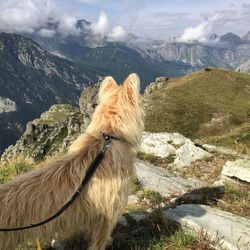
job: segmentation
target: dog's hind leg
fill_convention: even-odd
[[[111,222],[106,218],[100,218],[100,220],[95,223],[97,224],[93,225],[93,230],[90,235],[90,239],[89,250],[104,250],[110,240],[110,236],[112,232],[113,226]]]

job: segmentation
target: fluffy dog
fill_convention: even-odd
[[[77,200],[61,215],[54,220],[42,226],[36,228],[14,232],[0,232],[0,250],[11,250],[30,239],[38,238],[43,240],[50,239],[56,235],[58,240],[70,237],[79,232],[83,233],[89,241],[89,250],[101,250],[105,248],[119,215],[126,205],[129,192],[130,182],[133,172],[133,163],[137,149],[141,139],[143,128],[143,112],[140,104],[139,79],[136,74],[130,74],[122,85],[118,86],[113,77],[106,77],[100,86],[99,95],[99,103],[93,115],[92,120],[85,133],[81,135],[71,146],[66,156],[49,164],[42,168],[18,177],[11,182],[0,186],[0,227],[5,228],[21,226],[39,222],[49,217],[62,207],[77,189],[87,169],[97,154],[101,151],[104,144],[102,132],[121,139],[113,141],[104,158],[94,175]]]

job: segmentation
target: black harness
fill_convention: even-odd
[[[5,231],[3,232],[11,231],[15,231],[28,229],[40,226],[45,224],[53,220],[59,216],[68,209],[79,196],[97,169],[103,159],[108,148],[110,147],[112,140],[116,140],[125,142],[125,140],[103,133],[103,137],[105,141],[105,143],[102,149],[99,153],[95,158],[87,170],[85,176],[82,181],[75,193],[72,196],[67,203],[66,203],[54,214],[50,217],[38,223],[31,224],[26,226],[11,228],[0,228],[0,231]]]

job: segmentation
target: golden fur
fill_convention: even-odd
[[[77,189],[89,165],[100,151],[104,143],[102,136],[103,132],[117,137],[124,138],[127,142],[113,141],[97,171],[74,204],[59,217],[53,221],[40,227],[16,232],[0,232],[0,250],[11,250],[29,239],[38,238],[44,240],[53,238],[56,234],[58,239],[64,239],[72,236],[77,233],[81,232],[85,234],[89,240],[89,250],[100,250],[104,249],[120,214],[127,202],[131,178],[133,174],[133,162],[136,150],[140,142],[143,129],[143,115],[139,98],[139,77],[135,74],[131,74],[125,81],[123,85],[118,86],[112,77],[106,77],[100,86],[99,95],[99,103],[93,115],[92,120],[85,133],[80,136],[72,145],[67,155],[61,159],[55,161],[42,168],[18,177],[11,182],[0,186],[0,227],[15,227],[43,221],[57,211]]]

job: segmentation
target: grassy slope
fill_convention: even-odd
[[[162,87],[148,95],[146,98],[147,105],[146,109],[145,126],[147,131],[158,132],[178,132],[193,139],[198,138],[205,138],[213,136],[221,136],[226,134],[245,123],[246,125],[250,119],[250,76],[246,74],[219,69],[211,69],[211,71],[199,71],[183,77],[172,79],[167,82]]]

